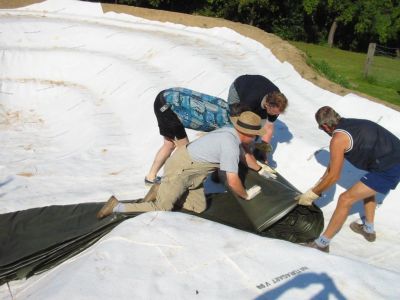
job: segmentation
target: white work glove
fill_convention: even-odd
[[[314,200],[318,199],[320,196],[316,194],[311,190],[313,189],[309,189],[304,193],[295,197],[295,200],[299,202],[297,203],[300,205],[307,206],[311,206]]]
[[[261,163],[262,162],[257,161],[257,163],[261,168],[258,172],[258,174],[266,178],[271,178],[276,179],[277,177],[276,173],[277,173],[274,169],[265,164]]]
[[[252,199],[256,196],[261,192],[261,187],[257,185],[254,185],[254,186],[250,188],[247,191],[246,189],[247,197],[244,199],[248,200],[251,200]]]

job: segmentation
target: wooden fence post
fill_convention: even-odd
[[[366,59],[364,71],[364,77],[366,78],[368,75],[369,69],[373,59],[376,47],[376,43],[370,43],[368,49],[367,57]]]

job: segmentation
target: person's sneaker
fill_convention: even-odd
[[[315,241],[311,241],[313,242],[309,242],[301,245],[312,248],[314,248],[323,252],[328,253],[329,253],[329,245],[325,247],[322,247],[318,246],[316,242]]]
[[[350,229],[356,233],[361,234],[366,240],[370,242],[374,242],[376,239],[376,233],[369,233],[364,230],[362,224],[359,224],[355,221],[350,224]]]
[[[161,178],[162,177],[158,176],[153,180],[146,179],[148,178],[146,177],[145,176],[144,180],[146,186],[151,186],[155,184],[160,184],[161,182]]]
[[[97,214],[96,217],[99,219],[101,219],[110,215],[113,213],[113,208],[118,205],[119,202],[118,201],[114,196],[111,196],[107,202],[105,204],[100,210]]]

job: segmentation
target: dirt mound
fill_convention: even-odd
[[[266,32],[256,27],[236,22],[229,21],[224,19],[207,17],[194,15],[150,9],[122,5],[104,4],[102,5],[104,13],[110,11],[129,14],[151,20],[166,22],[176,23],[184,25],[204,28],[221,27],[229,28],[241,34],[257,41],[261,43],[271,50],[274,55],[282,62],[286,61],[290,63],[297,71],[304,78],[325,89],[340,95],[344,95],[350,92],[342,87],[322,77],[305,63],[305,54],[287,42],[276,36]]]
[[[349,93],[353,93],[376,102],[378,102],[398,110],[400,109],[393,105],[389,104],[370,96],[344,88],[328,80],[319,74],[306,64],[306,57],[304,53],[287,42],[274,35],[252,26],[219,18],[215,18],[172,12],[122,5],[108,4],[102,4],[103,11],[106,12],[112,11],[118,13],[124,13],[151,20],[166,22],[176,23],[184,25],[204,28],[221,27],[227,27],[241,34],[257,41],[269,48],[276,57],[282,62],[286,61],[292,65],[303,78],[324,89],[339,95],[345,95]],[[0,8],[13,8],[26,6],[35,3],[43,2],[38,0],[13,0],[11,4],[9,0],[0,0]]]

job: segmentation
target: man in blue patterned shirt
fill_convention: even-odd
[[[164,142],[162,146],[158,151],[149,172],[145,177],[145,183],[148,184],[158,183],[160,179],[157,174],[176,147],[184,146],[189,143],[185,128],[207,132],[223,127],[227,125],[231,125],[229,117],[229,108],[227,102],[220,98],[201,93],[188,89],[176,87],[161,91],[157,96],[154,103],[154,110],[157,120],[160,134],[164,137]]]

